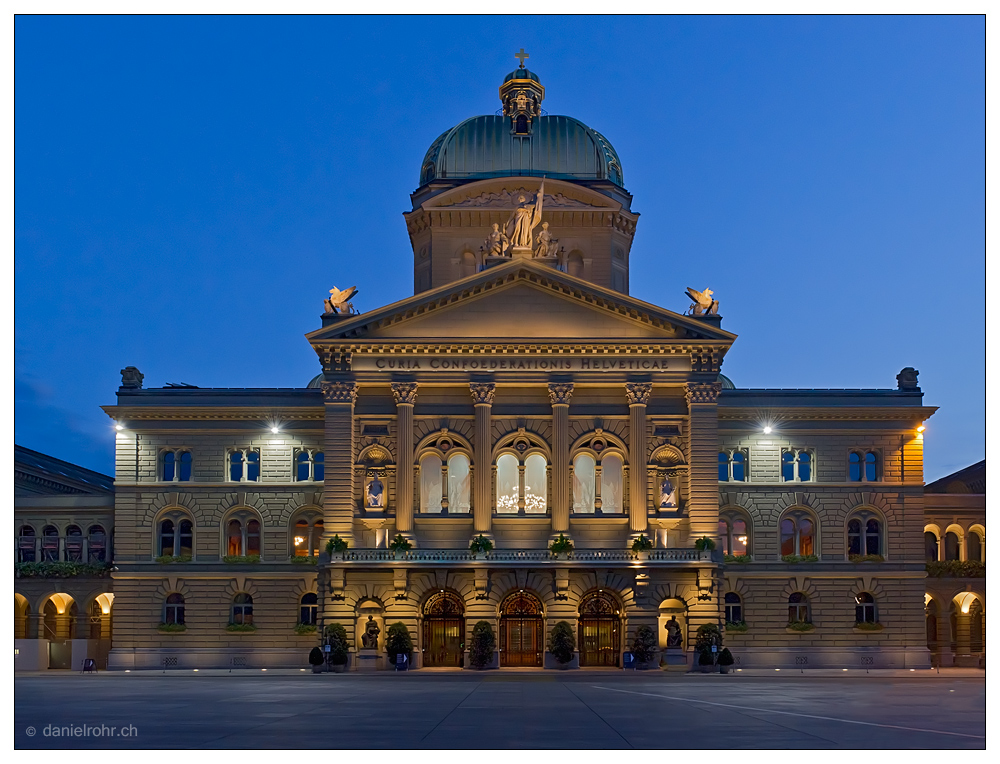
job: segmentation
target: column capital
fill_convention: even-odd
[[[569,405],[574,388],[573,383],[548,383],[548,389],[551,405]]]
[[[639,404],[643,405],[647,404],[651,393],[652,387],[652,383],[626,383],[625,387],[627,399],[630,406]]]
[[[354,404],[357,396],[357,384],[353,382],[322,382],[321,387],[325,403],[347,403]]]
[[[693,404],[714,404],[716,403],[722,387],[721,383],[716,382],[714,383],[688,383],[686,386],[685,397],[689,406]]]
[[[470,383],[470,391],[475,405],[492,405],[495,393],[495,383]]]
[[[417,394],[418,384],[414,382],[407,382],[397,383],[395,382],[390,384],[396,405],[405,404],[414,405],[416,400]]]

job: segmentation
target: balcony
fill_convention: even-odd
[[[558,556],[545,549],[495,549],[490,552],[475,554],[467,549],[416,549],[397,553],[387,549],[350,549],[342,554],[334,554],[328,565],[366,567],[404,563],[409,567],[469,566],[536,567],[542,565],[565,567],[616,567],[637,565],[661,567],[713,563],[712,552],[686,548],[682,549],[656,549],[638,553],[623,549],[580,549]]]

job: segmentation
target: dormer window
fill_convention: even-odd
[[[528,126],[529,125],[527,117],[524,114],[516,116],[515,121],[515,134],[523,135],[527,135],[529,131]]]

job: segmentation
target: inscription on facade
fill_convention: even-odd
[[[443,357],[439,356],[382,356],[362,357],[355,354],[352,365],[354,371],[478,371],[501,372],[538,371],[597,372],[634,371],[665,372],[685,372],[691,369],[689,356],[675,356],[654,358],[592,357],[563,357],[511,356],[495,358],[464,356]]]

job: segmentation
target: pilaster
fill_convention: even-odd
[[[417,394],[417,383],[392,383],[391,388],[396,403],[397,417],[396,520],[396,531],[404,535],[411,534],[413,530],[413,481],[414,473],[413,464],[414,458],[413,447],[413,411]]]
[[[552,533],[568,533],[570,516],[569,475],[569,407],[574,385],[567,383],[549,383],[548,388],[553,414],[553,451],[552,510]]]
[[[689,494],[687,498],[687,512],[689,519],[691,537],[695,539],[705,536],[714,538],[718,533],[719,486],[718,477],[718,421],[717,400],[722,385],[718,383],[688,383],[686,387],[686,399],[689,409]]]
[[[470,383],[470,391],[473,399],[475,410],[474,455],[475,459],[474,472],[474,495],[473,500],[474,532],[479,533],[490,533],[491,529],[492,510],[491,461],[491,413],[495,392],[495,383]]]
[[[629,454],[629,507],[630,529],[632,533],[646,532],[648,523],[648,499],[646,487],[646,452],[647,448],[646,425],[646,409],[652,388],[652,383],[627,383],[625,387],[630,411]]]
[[[357,394],[357,385],[353,382],[324,382],[322,386],[325,408],[324,448],[325,460],[325,474],[323,500],[325,536],[331,538],[337,534],[353,547],[352,531],[354,511],[354,442],[353,409]]]

